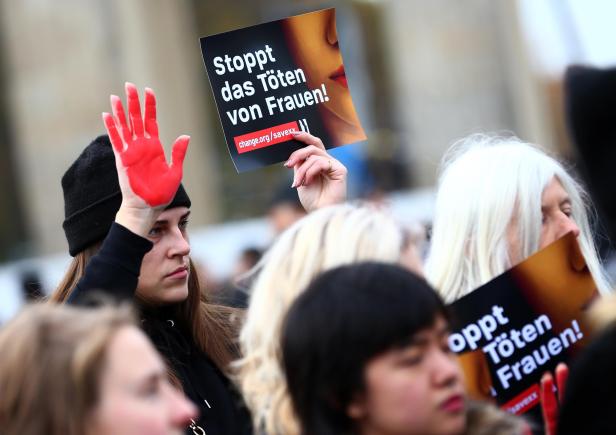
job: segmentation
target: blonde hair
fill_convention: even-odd
[[[600,263],[592,236],[589,215],[592,211],[585,190],[569,174],[561,164],[535,146],[521,141],[513,136],[507,138],[482,135],[473,135],[454,144],[443,160],[436,202],[431,245],[425,267],[426,277],[447,302],[452,302],[504,272],[513,265],[510,257],[507,232],[513,220],[517,223],[517,237],[520,242],[520,258],[527,258],[538,250],[541,231],[541,203],[543,190],[555,176],[571,199],[573,220],[580,228],[579,245],[600,292],[610,292],[610,284]]]
[[[26,308],[0,330],[0,347],[2,354],[0,361],[0,425],[3,435],[81,435],[86,433],[86,419],[98,401],[100,377],[104,368],[105,354],[108,345],[114,334],[123,327],[134,326],[133,315],[127,307],[88,309],[46,304],[36,304]]]
[[[616,325],[616,294],[612,294],[603,298],[599,298],[593,302],[587,314],[587,318],[594,334],[607,328]]]
[[[392,219],[382,212],[370,208],[346,204],[324,208],[305,217],[284,232],[255,268],[258,274],[253,286],[245,323],[240,335],[240,345],[243,357],[234,364],[237,371],[237,380],[246,402],[252,412],[255,428],[269,434],[295,435],[300,432],[297,420],[293,412],[280,359],[280,338],[283,319],[292,303],[297,297],[318,274],[333,267],[365,260],[372,260],[395,263],[399,261],[404,241],[402,232]]]

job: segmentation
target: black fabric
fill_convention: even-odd
[[[206,434],[251,434],[249,415],[242,403],[241,399],[228,379],[218,369],[206,354],[198,350],[194,343],[186,338],[191,336],[183,331],[180,322],[173,317],[172,310],[158,310],[145,313],[142,326],[161,354],[166,356],[175,373],[182,382],[184,392],[188,398],[198,405],[200,412],[200,417],[196,423]],[[193,433],[202,434],[197,427]],[[187,434],[193,434],[192,429],[188,429]]]
[[[106,297],[110,297],[118,301],[132,300],[137,284],[143,258],[153,247],[152,242],[133,233],[121,225],[113,222],[108,234],[103,243],[99,252],[89,260],[84,276],[77,283],[76,288],[69,297],[68,302],[78,304],[90,304],[96,296],[96,290],[101,290]]]
[[[185,434],[230,435],[252,434],[250,417],[239,396],[230,382],[218,369],[205,353],[197,348],[190,335],[174,317],[174,306],[169,307],[142,309],[142,327],[171,367],[182,384],[185,394],[198,406],[200,413],[195,429],[188,428]],[[99,252],[88,263],[84,277],[78,283],[68,302],[78,304],[90,304],[92,295],[101,290],[107,295],[120,300],[133,300],[143,256],[152,248],[152,243],[114,222]]]
[[[566,71],[564,83],[565,108],[567,124],[582,162],[581,168],[595,205],[600,211],[610,237],[613,241],[616,240],[616,196],[613,189],[616,184],[616,122],[615,114],[616,108],[616,68],[603,69],[581,66],[572,66]]]
[[[614,393],[616,387],[616,327],[611,327],[594,340],[585,348],[572,365],[570,375],[565,390],[565,395],[559,416],[558,435],[601,435],[614,433],[614,416],[616,416],[616,399]]]
[[[121,203],[122,198],[118,180],[114,154],[109,139],[107,135],[101,135],[92,141],[63,175],[61,182],[64,196],[65,216],[63,227],[68,242],[70,255],[74,256],[87,247],[103,239],[109,230]],[[191,201],[181,184],[174,198],[166,209],[182,206],[190,207]]]

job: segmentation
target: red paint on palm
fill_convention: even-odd
[[[131,189],[148,204],[153,207],[168,203],[172,200],[176,193],[182,178],[182,163],[189,139],[188,137],[184,136],[177,139],[173,151],[173,160],[170,167],[167,163],[162,146],[158,138],[139,138],[133,141],[126,151],[121,154],[122,162],[126,168]]]
[[[158,128],[156,118],[156,102],[154,92],[146,87],[145,98],[145,116],[142,120],[138,94],[134,85],[126,83],[127,105],[129,109],[130,128],[127,122],[121,100],[116,96],[111,96],[111,103],[114,116],[107,113],[102,115],[112,144],[126,171],[131,190],[153,208],[169,203],[176,193],[182,178],[182,165],[190,138],[184,135],[177,138],[172,148],[172,161],[170,166],[167,162],[162,145],[158,137]]]

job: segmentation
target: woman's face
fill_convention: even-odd
[[[573,232],[576,237],[580,234],[579,228],[572,218],[572,205],[571,200],[568,194],[557,177],[553,177],[544,189],[542,195],[541,207],[542,223],[539,244],[539,249],[543,249],[569,232]],[[507,236],[508,240],[510,259],[511,257],[513,265],[523,261],[521,249],[521,244],[518,237],[518,225],[515,220],[510,223]]]
[[[539,247],[541,249],[547,246],[560,238],[573,230],[575,237],[579,236],[580,232],[579,228],[572,218],[572,205],[571,200],[558,178],[554,177],[545,188],[542,195],[542,226]]]
[[[189,256],[190,248],[186,232],[188,221],[189,209],[185,207],[175,207],[162,212],[148,235],[148,239],[154,243],[152,250],[145,255],[142,264],[136,294],[151,304],[165,304],[183,301],[188,297]]]
[[[462,372],[455,355],[449,349],[447,324],[442,318],[438,318],[433,327],[421,331],[414,336],[410,344],[404,348],[387,351],[371,360],[364,369],[365,390],[348,408],[348,415],[355,420],[362,434],[437,435],[457,435],[464,431],[466,422],[465,411],[465,394],[462,382]]]
[[[93,418],[85,425],[90,428],[89,435],[160,435],[183,434],[185,429],[196,416],[197,408],[169,383],[164,364],[157,352],[144,334],[137,327],[127,326],[119,330],[112,338],[106,351],[105,363],[100,380],[100,394],[98,403],[93,412]]]
[[[345,73],[341,55],[338,44],[334,9],[292,17],[284,21],[284,26],[288,40],[298,65],[305,72],[309,89],[320,89],[324,83],[329,101],[319,105],[326,110],[321,110],[326,127],[331,131],[335,130],[338,134],[353,135],[360,137],[352,141],[363,140],[365,136],[354,108]]]

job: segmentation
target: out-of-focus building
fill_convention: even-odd
[[[0,260],[66,251],[62,229],[63,205],[60,176],[92,137],[104,131],[99,113],[109,110],[108,94],[122,95],[125,80],[154,88],[157,94],[161,140],[168,148],[178,134],[186,133],[192,136],[185,172],[185,183],[193,201],[192,225],[199,226],[263,213],[270,198],[288,172],[279,166],[237,176],[229,159],[200,53],[198,37],[336,5],[339,36],[355,104],[369,139],[367,143],[339,149],[350,168],[357,194],[381,189],[396,190],[433,185],[443,151],[455,140],[473,132],[505,131],[560,151],[566,150],[558,98],[559,79],[539,75],[536,66],[536,51],[528,30],[530,3],[576,3],[478,0],[340,0],[336,1],[240,0],[30,0],[22,1],[0,0]],[[551,15],[564,13],[557,7]]]
[[[161,140],[168,148],[178,134],[189,133],[192,139],[185,165],[185,184],[193,199],[193,222],[198,225],[218,220],[218,171],[212,153],[211,125],[205,96],[208,91],[194,28],[192,3],[184,1],[173,2],[158,0],[32,0],[21,2],[2,0],[0,4],[0,31],[2,66],[2,148],[9,155],[12,177],[1,189],[17,190],[19,195],[10,206],[2,209],[3,233],[10,234],[13,219],[17,228],[23,225],[21,242],[29,241],[28,255],[67,250],[61,226],[63,216],[63,204],[60,177],[80,152],[95,136],[104,132],[100,113],[110,110],[109,95],[113,93],[124,97],[124,81],[133,81],[141,89],[147,85],[157,92]]]

